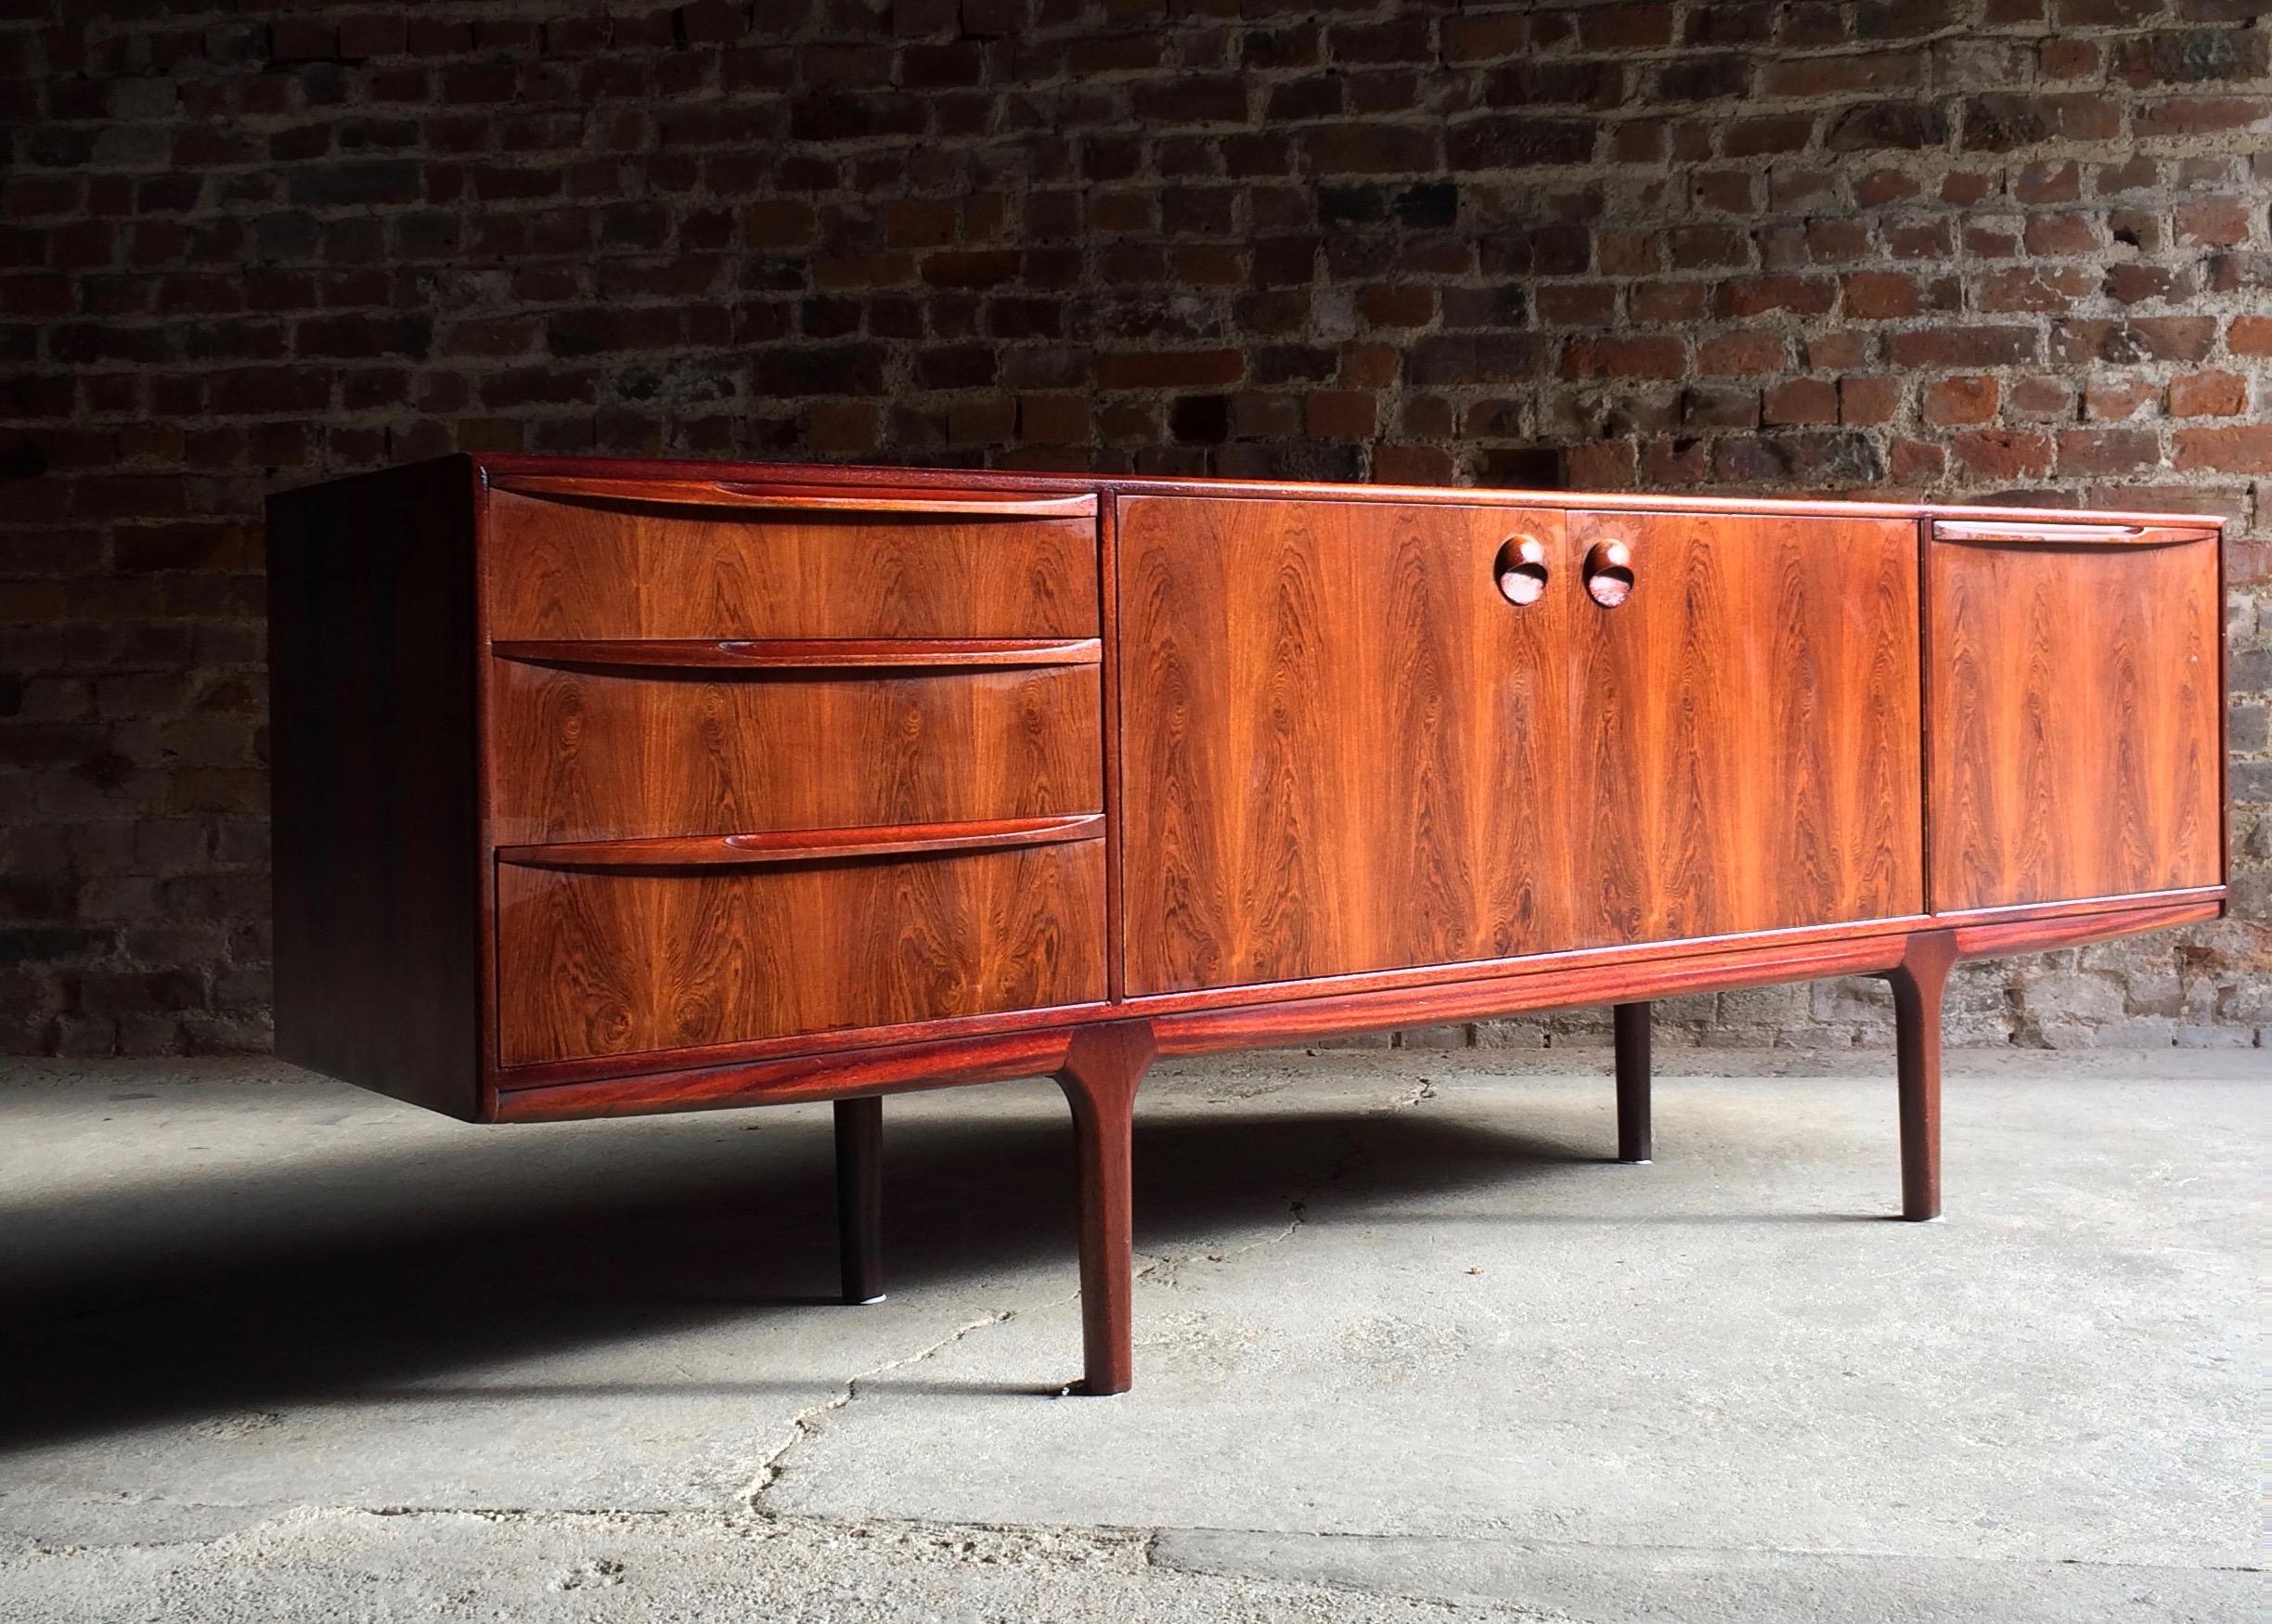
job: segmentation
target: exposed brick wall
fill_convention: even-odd
[[[136,0],[0,0],[0,85],[12,149],[0,230],[0,1048],[89,1052],[259,1048],[267,1029],[258,502],[277,486],[458,447],[613,450],[1712,491],[1869,491],[2164,505],[2230,514],[2238,919],[2215,928],[1966,973],[1956,1035],[1988,1041],[2265,1042],[2272,1016],[2272,34],[2263,0],[1894,0],[1272,10],[1270,1],[705,0],[670,9],[516,3],[248,6]],[[1678,1005],[1672,1028],[1740,1042],[1882,1037],[1883,1001],[1845,984]]]

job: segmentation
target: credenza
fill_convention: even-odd
[[[1121,1392],[1131,1381],[1130,1127],[1137,1088],[1153,1058],[1611,1003],[1620,1158],[1649,1158],[1649,999],[1858,973],[1893,988],[1904,1216],[1939,1214],[1940,1009],[1952,963],[2218,917],[2226,900],[2221,532],[2202,516],[499,456],[452,457],[276,496],[268,509],[277,1046],[287,1060],[464,1119],[511,1122],[833,1100],[844,1294],[881,1294],[881,1096],[897,1090],[1053,1075],[1072,1107],[1087,1391]]]

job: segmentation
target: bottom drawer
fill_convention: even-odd
[[[498,864],[499,1056],[505,1065],[704,1046],[1100,1000],[1104,997],[1104,843],[1091,840],[1010,849],[736,869],[634,870]]]

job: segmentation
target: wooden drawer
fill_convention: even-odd
[[[768,647],[737,667],[729,651],[701,666],[645,665],[615,645],[564,646],[493,664],[494,834],[501,844],[989,819],[1098,811],[1103,807],[1098,642],[1083,639],[1017,650],[979,650],[972,664],[850,665],[846,661],[886,657],[840,645]],[[908,659],[954,660],[936,649]]]
[[[500,476],[488,496],[485,561],[491,637],[500,639],[581,638],[663,639],[1092,637],[1100,631],[1095,497],[878,496],[793,493],[707,480],[607,481],[572,477]]]
[[[1932,902],[1943,912],[2215,886],[2223,874],[2219,536],[2211,527],[2077,521],[2059,522],[1939,521],[1927,551],[1928,746],[1930,767]]]
[[[505,1065],[701,1047],[1095,1001],[1104,997],[1103,819],[1091,818],[1047,834],[1047,843],[804,857],[753,866],[616,866],[624,852],[593,847],[584,867],[498,863],[499,1057]]]

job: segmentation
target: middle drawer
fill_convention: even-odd
[[[980,820],[1100,811],[1103,806],[1100,670],[1090,663],[1016,667],[672,669],[579,662],[573,658],[498,658],[492,663],[493,819],[499,845]]]

